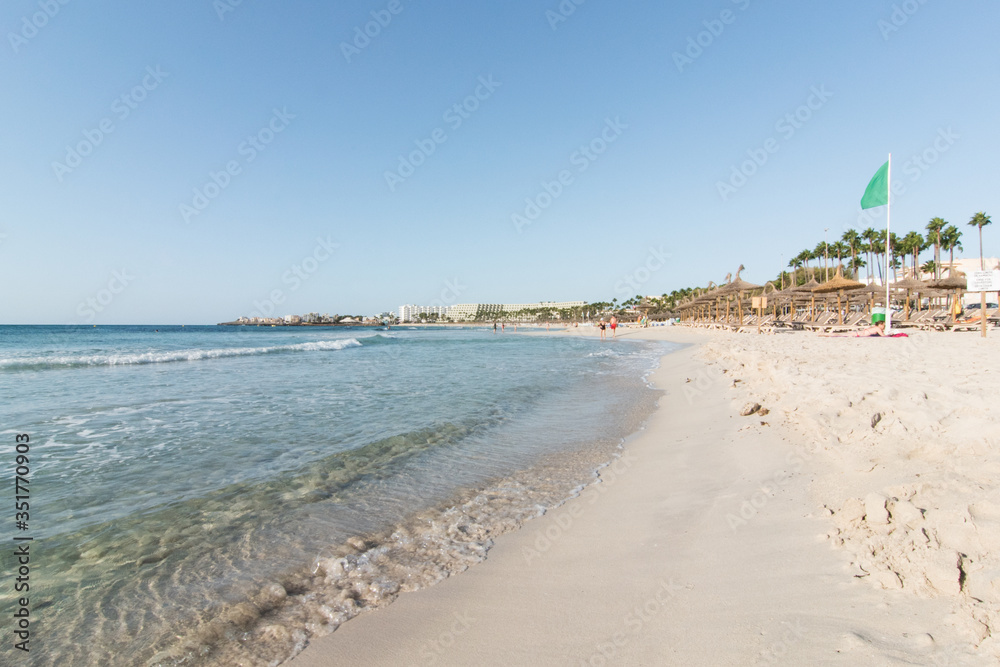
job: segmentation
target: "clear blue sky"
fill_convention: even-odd
[[[278,315],[311,312],[370,314],[407,304],[619,299],[716,281],[745,263],[745,279],[769,280],[799,251],[856,225],[863,188],[890,152],[906,191],[893,205],[893,230],[921,229],[935,215],[963,228],[966,256],[978,255],[978,240],[965,223],[980,209],[998,219],[984,231],[987,255],[1000,253],[1000,189],[997,185],[1000,7],[994,0],[764,3],[759,0],[671,3],[589,0],[579,5],[553,0],[458,2],[199,0],[150,1],[6,0],[0,7],[0,147],[0,323],[212,323],[252,312],[279,290]],[[718,186],[752,153],[768,157],[745,182],[723,197]],[[518,228],[511,215],[526,216],[526,198],[547,206]],[[399,164],[424,145],[412,174]],[[926,152],[935,162],[921,166],[910,160]]]

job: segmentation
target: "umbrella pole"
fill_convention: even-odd
[[[842,326],[844,322],[841,297],[842,291],[838,291],[837,297],[838,307],[838,323]]]

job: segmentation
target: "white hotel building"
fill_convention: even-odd
[[[553,310],[576,308],[586,306],[586,301],[572,301],[570,302],[544,302],[509,304],[485,304],[477,303],[448,306],[424,306],[406,305],[400,306],[398,314],[400,322],[416,321],[421,313],[434,314],[441,318],[447,318],[455,322],[473,320],[479,314],[485,315],[489,317],[501,317],[505,314],[512,314],[522,310],[541,309],[545,308]]]
[[[435,315],[441,318],[446,316],[447,307],[441,306],[430,306],[400,305],[398,313],[399,322],[408,322],[417,321],[420,314]]]

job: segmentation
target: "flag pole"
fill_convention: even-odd
[[[886,263],[885,272],[886,289],[885,334],[891,333],[891,314],[890,295],[889,266],[891,259],[891,239],[890,232],[891,210],[891,152],[888,160],[887,183],[887,218],[886,241]]]

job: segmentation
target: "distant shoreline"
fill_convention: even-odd
[[[340,323],[250,323],[233,321],[218,323],[217,326],[273,327],[338,327],[361,328],[373,328],[377,329],[386,328],[385,324]],[[392,327],[401,328],[417,327],[422,328],[486,328],[491,327],[492,323],[483,322],[443,323],[406,323],[392,325]],[[534,323],[530,324],[520,323],[516,326],[539,328],[544,325]],[[506,323],[508,327],[514,327],[514,324]],[[558,325],[564,329],[566,325]]]
[[[233,321],[219,323],[215,326],[235,326],[258,327],[356,327],[381,328],[385,326],[381,324],[376,325],[357,323],[255,323],[251,323]]]

